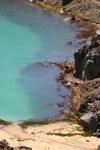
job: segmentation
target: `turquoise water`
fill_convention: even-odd
[[[56,78],[58,74],[58,70],[54,65],[49,66],[43,63],[46,61],[63,61],[67,56],[71,57],[75,48],[66,45],[67,41],[69,41],[73,38],[74,39],[76,34],[74,31],[72,24],[68,23],[67,24],[63,22],[63,17],[57,15],[35,7],[31,6],[27,1],[23,0],[0,0],[0,118],[11,120],[41,119],[49,117],[55,117],[59,115],[61,110],[62,109],[58,107],[57,103],[64,101],[60,93],[61,91],[63,96],[63,94],[67,94],[70,90],[65,90],[62,86],[57,83]]]

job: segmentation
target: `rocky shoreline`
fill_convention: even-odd
[[[98,24],[100,24],[100,1],[98,0],[90,0],[92,1],[88,0],[72,0],[69,4],[65,6],[64,10],[66,11],[64,12],[69,12],[69,13],[78,17],[85,20]]]
[[[68,17],[69,15],[70,19],[70,20],[74,20],[75,22],[75,20],[79,21],[81,20],[88,21],[97,25],[98,26],[100,26],[99,23],[100,25],[100,4],[99,0],[90,0],[92,1],[88,0],[30,0],[33,4],[37,4],[37,5],[50,11],[56,11],[58,13]]]
[[[59,79],[64,86],[69,87],[74,91],[72,91],[73,96],[71,102],[71,112],[69,112],[75,114],[78,116],[78,120],[79,122],[83,127],[83,129],[96,136],[100,137],[100,39],[99,30],[98,30],[91,40],[91,44],[89,45],[85,45],[74,54],[75,62],[75,64],[70,62],[66,62],[62,64],[61,65],[63,69],[59,77]],[[76,107],[76,108],[74,107],[75,105]]]
[[[58,79],[63,85],[72,89],[73,94],[71,102],[71,109],[73,113],[77,113],[79,122],[81,123],[84,129],[96,136],[100,137],[100,78],[100,31],[98,30],[96,34],[93,37],[90,45],[85,45],[74,54],[75,62],[74,66],[71,62],[66,62],[60,65],[61,70],[61,74],[60,74]],[[55,6],[55,8],[63,8],[61,13],[68,14],[66,15],[71,14],[72,16],[71,20],[76,20],[81,19],[92,22],[93,23],[99,24],[100,22],[100,2],[97,0],[92,0],[91,2],[88,0],[87,1],[83,0],[68,0],[70,1],[64,0],[60,1],[54,0],[56,1],[48,0],[50,1],[46,0],[40,4],[44,4],[44,7],[49,5],[51,6]],[[75,108],[73,108],[73,104],[74,105],[78,106]],[[77,91],[79,96],[76,95]],[[36,0],[32,1],[35,2],[35,1]],[[38,3],[40,3],[39,0]],[[87,81],[90,80],[92,81]]]

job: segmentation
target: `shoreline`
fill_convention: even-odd
[[[16,123],[22,122],[23,125],[25,123],[30,125],[31,124],[46,124],[51,123],[55,122],[54,123],[58,121],[62,121],[67,120],[68,122],[68,118],[71,118],[72,118],[73,121],[74,116],[75,118],[74,122],[76,119],[76,118],[73,113],[71,117],[70,117],[70,115],[66,113],[64,113],[64,114],[56,118],[49,118],[38,121],[36,120],[28,120],[22,121],[24,120],[20,121],[14,121]],[[59,9],[63,8],[61,7],[56,7],[53,5],[48,5],[43,2],[38,1],[36,2],[32,2],[31,0],[32,5],[35,5],[40,7],[49,11],[56,12],[60,15],[64,15],[66,18],[66,14],[65,13],[61,14],[59,13]],[[0,124],[8,125],[13,123],[13,121],[12,121],[3,120],[1,117],[0,122]],[[77,89],[74,89],[76,88],[72,86],[71,88],[71,83],[68,83],[68,85],[66,85],[66,87],[74,91],[72,92],[75,93]],[[61,68],[62,68],[63,63],[62,65],[62,63],[59,64],[55,63],[51,63],[53,64]],[[71,102],[73,106],[74,102],[72,99],[74,99],[74,95],[72,93],[71,98]],[[73,78],[71,73],[70,75],[69,73],[68,78],[70,78],[68,79]],[[89,22],[85,21],[89,24],[94,26],[96,25]],[[75,82],[77,82],[77,80],[78,79],[74,78]],[[66,117],[66,114],[69,115],[67,119]],[[64,84],[61,85],[65,86],[65,82]],[[89,33],[91,31],[90,29]],[[80,35],[81,37],[81,32]],[[82,21],[81,19],[80,21]],[[66,64],[66,61],[65,62]]]
[[[55,12],[60,15],[65,17],[66,20],[66,17],[71,17],[69,19],[71,20],[73,16],[75,16],[75,20],[73,21],[79,22],[84,21],[82,22],[88,23],[95,26],[95,27],[100,28],[100,23],[97,23],[97,22],[83,16],[79,13],[73,12],[75,11],[70,11],[66,9],[66,6],[58,5],[54,4],[56,5],[50,3],[48,4],[44,2],[37,0],[39,1],[33,1],[35,0],[31,1],[29,1],[33,4],[31,5],[37,6],[43,9],[46,9],[48,11]]]
[[[57,79],[61,82],[64,87],[69,88],[72,90],[72,94],[70,100],[69,112],[67,115],[67,113],[65,114],[66,116],[69,115],[75,119],[75,120],[79,119],[77,120],[81,123],[83,122],[80,122],[82,115],[79,111],[80,111],[80,110],[82,106],[84,111],[84,107],[87,107],[82,105],[84,104],[82,103],[86,103],[82,101],[86,99],[86,97],[90,98],[88,97],[92,94],[89,92],[94,92],[88,88],[88,92],[87,89],[87,87],[85,87],[89,85],[88,84],[92,85],[88,82],[90,81],[86,81],[85,83],[81,80],[74,77],[73,75],[75,68],[73,68],[73,72],[68,71],[67,69],[72,69],[70,68],[74,66],[71,66],[71,63],[66,65],[67,62],[66,61],[62,64],[60,64],[62,69],[61,70],[61,74],[60,72],[59,79]],[[94,114],[92,115],[97,115],[98,117],[98,123],[97,127],[98,129],[92,132],[93,134],[94,135],[100,137],[99,130],[100,132],[99,124],[99,120],[100,122],[99,117],[100,117],[98,112],[97,114],[94,113],[96,110],[93,112],[92,113]],[[95,21],[91,20],[90,24],[94,24],[99,30],[100,25],[100,24],[99,24],[94,20]],[[85,131],[85,128],[87,131],[88,127],[83,123],[82,125]],[[78,21],[77,19],[76,19],[78,15],[77,16],[75,12],[74,15],[75,19],[74,21]],[[91,86],[95,87],[95,83],[94,80],[90,82],[94,84]],[[85,22],[89,21],[89,20],[82,18],[80,18],[80,20],[85,20]],[[82,116],[88,115],[91,113],[91,111],[90,112],[89,111],[87,115],[86,111],[85,114]],[[93,123],[88,124],[87,122],[84,123],[87,123],[87,126],[91,126],[93,125],[89,125]],[[71,21],[73,21],[72,18],[71,17]],[[98,109],[100,108],[98,105]],[[67,70],[68,72],[64,71]],[[89,46],[88,43],[87,46]],[[92,120],[89,118],[88,118],[88,119]],[[97,5],[97,0],[96,3]],[[66,80],[67,77],[67,82]],[[90,132],[89,129],[88,131]],[[77,18],[79,19],[79,17]],[[93,107],[95,107],[94,105]],[[92,110],[92,108],[90,109]],[[91,128],[90,130],[92,130]],[[65,11],[64,12],[65,14]],[[84,51],[84,48],[83,49]],[[76,64],[76,61],[75,62]],[[78,69],[78,66],[77,67]]]

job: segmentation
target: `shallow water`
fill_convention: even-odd
[[[35,7],[31,6],[30,3],[24,0],[0,0],[0,118],[11,120],[41,119],[49,117],[56,117],[60,115],[61,108],[59,108],[57,104],[63,101],[63,96],[60,95],[60,91],[64,95],[70,92],[66,90],[62,86],[57,83],[56,78],[58,74],[58,68],[52,65],[50,66],[44,64],[43,62],[48,61],[54,62],[57,61],[63,61],[67,57],[71,58],[74,51],[78,46],[77,44],[73,46],[65,44],[72,39],[76,40],[76,33],[74,30],[74,25],[70,23],[63,23],[63,17],[57,15]]]

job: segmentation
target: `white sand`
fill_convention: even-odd
[[[78,125],[70,123],[62,122],[58,122],[60,123],[52,123],[48,125],[35,125],[26,129],[22,129],[22,128],[15,124],[11,125],[7,127],[1,126],[0,129],[0,140],[5,139],[9,142],[11,146],[26,146],[30,147],[34,150],[95,150],[100,143],[100,139],[95,137],[84,137],[81,135],[77,135],[79,134],[83,133],[83,131],[79,131],[80,127]],[[56,135],[51,135],[55,133],[59,133],[66,134],[71,133],[71,134],[75,133],[76,135],[72,136],[64,136],[64,137]],[[48,134],[49,133],[51,134]]]

